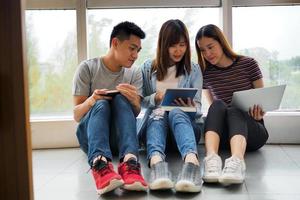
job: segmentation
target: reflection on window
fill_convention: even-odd
[[[43,10],[39,11],[26,11],[26,29],[27,51],[27,55],[29,67],[29,92],[31,117],[70,115],[73,107],[71,90],[72,84],[72,80],[77,64],[76,21],[76,15],[75,11],[51,10]]]
[[[194,44],[195,36],[201,26],[211,23],[219,26],[219,8],[157,8],[153,9],[112,9],[90,10],[88,12],[88,31],[89,57],[92,58],[105,54],[109,47],[109,38],[113,27],[120,22],[125,20],[134,22],[144,30],[146,34],[146,38],[142,42],[142,51],[140,52],[138,60],[136,61],[135,65],[139,66],[147,59],[153,59],[155,54],[158,36],[160,28],[164,22],[170,19],[180,19],[185,23],[189,31],[192,54],[192,60],[197,63],[196,53]],[[208,108],[203,97],[204,109]]]
[[[233,8],[233,39],[234,49],[238,51],[241,54],[250,56],[255,58],[259,63],[263,72],[265,85],[268,86],[282,84],[287,84],[287,86],[283,100],[281,105],[281,109],[300,109],[300,42],[299,38],[300,32],[300,6],[280,6],[276,7],[243,7]]]

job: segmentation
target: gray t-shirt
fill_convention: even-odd
[[[140,68],[136,67],[126,68],[122,68],[120,72],[113,72],[108,69],[103,63],[101,58],[98,57],[81,62],[78,67],[74,76],[73,81],[72,94],[75,96],[91,96],[95,89],[115,89],[118,84],[123,83],[127,83],[133,85],[137,88],[139,95],[142,96],[142,85],[143,83],[142,78],[142,74]]]

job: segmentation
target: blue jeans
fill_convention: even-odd
[[[195,153],[198,157],[197,144],[200,139],[201,132],[200,125],[195,123],[190,117],[190,116],[178,108],[179,109],[174,109],[169,112],[164,112],[160,109],[153,110],[147,122],[146,138],[147,152],[147,158],[151,160],[151,156],[158,155],[164,160],[166,155],[165,154],[167,139],[167,135],[170,133],[177,146],[177,150],[178,149],[183,159],[184,159],[186,155],[190,153]],[[168,141],[168,145],[173,142]]]
[[[112,160],[112,152],[115,153],[119,152],[120,161],[126,154],[131,153],[138,156],[138,142],[136,132],[136,120],[132,106],[126,98],[121,95],[117,95],[111,100],[98,100],[88,113],[82,118],[78,126],[76,134],[81,148],[88,156],[88,161],[90,165],[97,156],[101,155],[105,157],[109,160]]]

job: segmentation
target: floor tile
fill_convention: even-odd
[[[280,146],[283,150],[288,156],[290,158],[294,161],[295,161],[299,168],[300,166],[300,145],[280,145]]]
[[[279,195],[280,194],[295,194],[300,195],[299,184],[300,186],[300,176],[264,176],[262,177],[248,177],[246,180],[246,186],[249,194],[275,194]]]
[[[148,193],[130,192],[120,189],[114,191],[100,197],[96,194],[94,181],[90,172],[86,156],[79,148],[70,149],[36,150],[33,151],[33,171],[35,200],[54,200],[66,199],[70,200],[111,199],[130,199],[140,200],[147,199],[151,200],[166,199],[194,199],[217,200],[267,200],[275,199],[286,200],[291,199],[300,200],[300,190],[298,189],[300,184],[300,145],[267,145],[259,151],[247,154],[246,159],[247,168],[246,179],[244,184],[225,187],[219,184],[204,184],[201,193],[193,194],[187,194],[177,193],[173,190],[158,192],[148,191]],[[176,153],[168,153],[167,159],[175,182],[182,167],[183,162],[178,152]],[[148,179],[150,171],[147,166],[146,151],[140,151],[140,161],[142,165],[142,171],[146,179]],[[205,154],[204,145],[199,145],[199,158],[202,160]],[[230,156],[229,151],[222,151],[220,154],[223,160]],[[113,164],[116,170],[119,161],[117,157],[114,157]]]
[[[250,176],[259,176],[257,177],[266,176],[290,176],[299,175],[300,177],[300,173],[299,166],[290,158],[289,158],[282,148],[278,145],[266,145],[259,150],[255,152],[253,152],[247,153],[245,158],[247,169],[247,177]]]

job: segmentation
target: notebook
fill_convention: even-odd
[[[189,97],[192,101],[193,100],[198,90],[197,88],[176,88],[172,89],[167,89],[165,93],[164,98],[162,101],[161,106],[164,110],[169,111],[175,108],[179,108],[186,112],[196,112],[196,108],[194,107],[177,106],[174,102],[175,99],[182,98],[185,102]]]
[[[277,86],[259,88],[235,92],[233,94],[231,105],[240,109],[244,111],[249,111],[249,108],[253,107],[253,105],[259,105],[262,109],[264,111],[271,111],[279,109],[280,105],[286,86],[287,85],[279,85]]]

